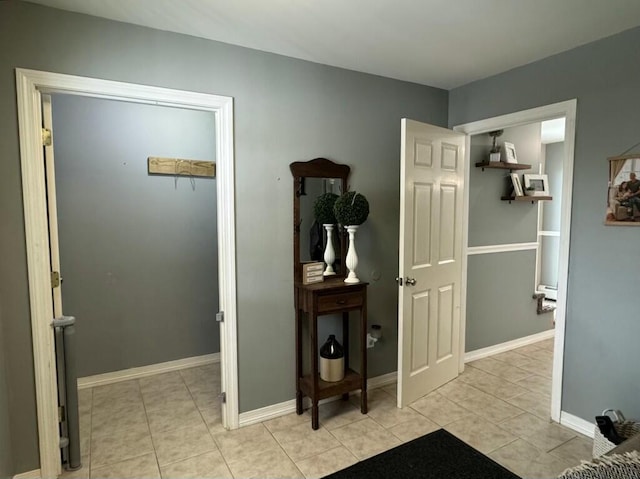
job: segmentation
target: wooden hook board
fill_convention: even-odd
[[[148,174],[155,174],[172,175],[215,178],[215,162],[207,161],[191,160],[174,158],[148,157]]]

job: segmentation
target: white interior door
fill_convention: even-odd
[[[401,136],[401,194],[400,213],[399,280],[398,407],[403,407],[456,377],[459,363],[460,306],[463,212],[464,164],[465,135],[446,129],[403,118]]]

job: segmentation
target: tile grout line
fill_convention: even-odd
[[[162,472],[157,455],[156,446],[152,434],[151,434],[149,418],[147,411],[147,407],[144,400],[144,396],[142,392],[142,388],[140,383],[140,379],[136,379],[136,383],[138,384],[138,390],[139,390],[147,424],[147,429],[149,433],[149,437],[150,437],[157,468],[158,468],[158,473],[162,479]]]

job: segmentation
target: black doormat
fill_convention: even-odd
[[[363,461],[325,477],[325,479],[375,479],[379,478],[426,479],[519,479],[519,477],[443,429],[434,432]]]

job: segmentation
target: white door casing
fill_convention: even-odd
[[[462,277],[462,250],[465,135],[442,128],[410,120],[402,119],[399,274],[403,284],[399,286],[398,407],[403,407],[456,377],[458,373],[460,350],[460,296]]]
[[[235,191],[233,136],[233,99],[228,97],[31,70],[16,69],[16,81],[23,197],[35,383],[40,465],[40,477],[56,477],[60,472],[60,457],[57,412],[57,393],[54,344],[51,323],[54,316],[50,277],[51,261],[45,180],[45,161],[41,133],[43,118],[42,93],[62,93],[210,111],[215,114],[217,185],[218,255],[220,308],[224,313],[224,321],[220,327],[221,384],[226,394],[226,403],[222,405],[222,423],[227,428],[234,429],[238,427],[237,322],[235,232]]]

